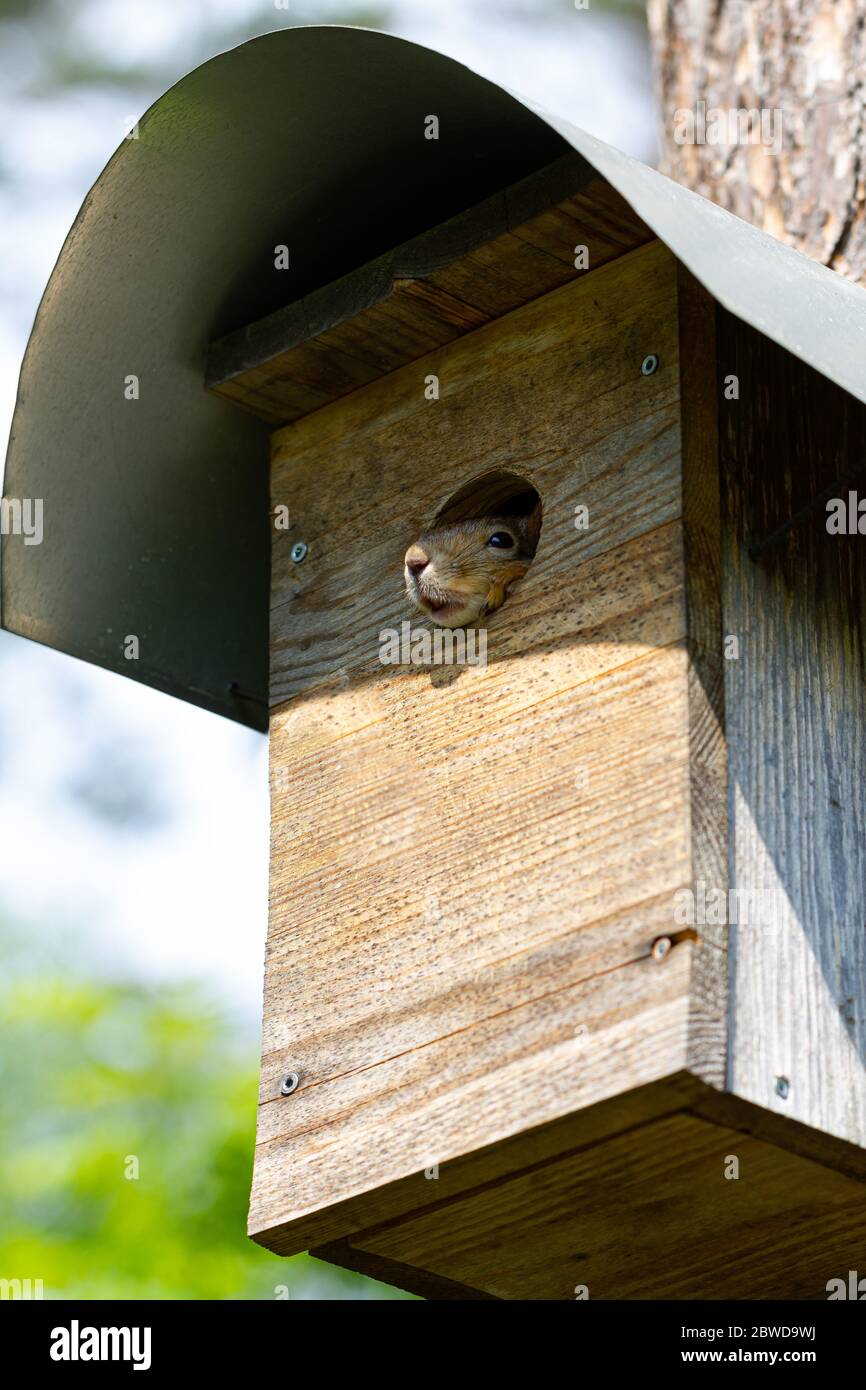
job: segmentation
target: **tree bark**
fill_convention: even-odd
[[[852,279],[866,284],[866,209],[863,202],[866,173],[866,0],[648,0],[648,15],[661,125],[662,171],[711,200]],[[738,134],[728,111],[763,113],[763,122],[740,118]],[[714,112],[725,112],[726,122],[714,117]],[[700,103],[705,103],[703,124]]]

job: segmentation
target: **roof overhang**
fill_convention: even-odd
[[[638,162],[554,117],[539,112],[452,59],[397,38],[365,30],[319,27],[281,30],[212,59],[174,85],[140,120],[138,138],[124,141],[84,201],[42,299],[23,364],[6,468],[5,496],[44,500],[43,544],[7,536],[2,547],[2,626],[251,725],[266,728],[269,567],[267,427],[204,391],[207,344],[347,273],[572,150],[612,184],[723,306],[866,402],[866,293]],[[430,112],[440,117],[440,140],[423,141],[423,119]],[[274,246],[291,246],[291,274],[274,268]],[[125,638],[139,637],[139,659],[127,659]],[[127,399],[124,382],[138,376],[139,400]]]

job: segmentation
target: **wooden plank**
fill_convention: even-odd
[[[739,399],[723,404],[723,443],[726,460],[724,559],[725,628],[740,639],[740,659],[725,662],[729,755],[733,795],[732,885],[767,895],[749,924],[736,927],[731,1089],[760,1106],[866,1146],[866,1013],[863,984],[866,973],[866,692],[863,636],[866,613],[866,536],[827,534],[824,492],[847,497],[850,477],[860,471],[860,492],[866,491],[866,408],[755,332],[723,316],[723,370],[739,380]],[[787,1097],[777,1093],[777,1078],[788,1081]]]
[[[590,252],[589,269],[594,269],[652,239],[648,229],[638,221],[633,210],[617,192],[604,181],[594,178],[585,188],[547,208],[528,220],[518,219],[518,209],[512,205],[511,228],[514,235],[573,267],[575,249],[585,244]]]
[[[690,1074],[681,1072],[603,1101],[441,1163],[433,1170],[416,1171],[405,1177],[365,1191],[329,1207],[311,1212],[301,1220],[250,1232],[254,1239],[281,1254],[290,1254],[396,1218],[452,1202],[459,1195],[557,1155],[589,1147],[614,1134],[622,1133],[657,1117],[676,1113],[691,1102],[699,1103],[706,1088]]]
[[[257,1233],[308,1217],[333,1201],[342,1201],[456,1157],[619,1093],[625,1079],[639,1087],[683,1068],[687,1036],[687,992],[692,942],[682,942],[660,966],[647,956],[553,994],[537,996],[524,1004],[418,1048],[298,1091],[293,1096],[261,1106],[249,1225]],[[454,929],[454,951],[459,954],[461,940]]]
[[[496,689],[435,699],[440,718],[453,729],[450,740],[425,736],[430,717],[429,688],[403,698],[386,689],[382,705],[366,692],[364,720],[341,718],[348,695],[328,700],[326,717],[333,737],[309,747],[274,733],[275,757],[293,751],[287,791],[275,797],[272,840],[275,859],[263,1043],[263,1100],[275,1097],[280,1071],[300,1068],[314,1084],[458,1031],[531,999],[647,956],[654,937],[670,933],[672,893],[689,881],[686,830],[676,817],[687,787],[687,744],[677,718],[685,697],[685,658],[681,648],[665,650],[585,683],[500,712]],[[489,860],[460,851],[476,822],[497,847],[497,872],[492,883]],[[640,784],[624,773],[627,750],[651,727],[655,738],[641,761]],[[586,786],[575,786],[575,751],[581,747]],[[521,824],[515,828],[510,786],[521,791]],[[316,957],[310,956],[309,921],[316,920]],[[420,808],[427,826],[419,826],[418,785],[428,788]],[[458,870],[453,879],[438,868],[445,858]],[[372,977],[377,957],[389,966],[376,981]],[[393,1017],[385,1005],[397,994],[400,1012]],[[418,864],[422,842],[432,862]],[[337,994],[341,1017],[332,1016]],[[438,797],[454,803],[437,809]]]
[[[749,1102],[738,1096],[712,1088],[705,1087],[694,1091],[686,1110],[713,1123],[732,1128],[847,1175],[861,1183],[866,1183],[866,1150],[856,1145]]]
[[[514,186],[383,255],[371,263],[211,345],[206,372],[207,388],[275,424],[296,419],[361,387],[584,273],[575,269],[575,247],[587,246],[592,270],[651,240],[651,233],[612,188],[593,175],[579,155],[567,155]]]
[[[652,1076],[681,1065],[685,1033],[685,984],[689,971],[677,948],[659,967],[648,958],[653,938],[670,932],[672,896],[688,879],[685,817],[686,769],[684,652],[672,647],[538,705],[542,724],[520,703],[497,725],[494,699],[454,717],[467,736],[462,748],[425,737],[426,707],[418,705],[417,735],[380,717],[364,754],[343,727],[339,698],[323,702],[333,745],[290,741],[292,781],[274,811],[274,877],[265,1010],[265,1049],[253,1216],[285,1200],[284,1173],[291,1167],[294,1203],[346,1184],[389,1181],[401,1156],[419,1164],[507,1125],[540,1123],[553,1107],[589,1102],[651,1069]],[[498,851],[495,879],[485,858],[458,858],[466,827],[485,814]],[[584,1035],[558,1034],[562,1016],[594,1034],[607,1029],[611,1013],[618,1026],[594,1043],[592,1068],[576,1086],[567,1048],[581,1058]],[[427,813],[429,863],[419,863],[417,812],[409,792],[426,782],[430,797],[445,796],[446,816]],[[515,1104],[514,1083],[499,1076],[504,1067],[521,1067],[534,1050],[539,1062],[521,1078],[525,1106]],[[639,730],[652,727],[651,750],[631,772],[628,751]],[[276,1097],[281,1074],[298,1069],[302,1086],[288,1102]],[[522,822],[515,835],[508,787],[520,787]],[[655,990],[676,984],[672,1009],[658,1013]],[[455,806],[444,770],[466,781],[464,797]],[[575,745],[587,774],[586,791],[574,791]],[[356,1162],[359,1141],[372,1149],[362,1171]],[[394,763],[395,733],[407,756]],[[607,915],[632,896],[634,909]],[[357,728],[367,742],[371,728],[362,717]],[[485,1079],[481,1094],[472,1089],[480,1071]],[[435,1044],[445,1040],[446,1067]],[[274,732],[275,758],[284,747]]]
[[[818,1164],[684,1113],[657,1119],[587,1149],[541,1161],[522,1172],[482,1186],[463,1197],[318,1250],[320,1256],[366,1273],[400,1279],[401,1264],[414,1266],[407,1285],[430,1298],[466,1296],[529,1300],[572,1300],[584,1285],[592,1299],[826,1299],[828,1279],[857,1268],[866,1235],[866,1207],[863,1186]],[[725,1178],[733,1157],[739,1162],[739,1178]]]
[[[356,1249],[347,1241],[340,1241],[309,1252],[315,1258],[361,1274],[428,1300],[447,1301],[497,1301],[496,1296],[446,1279],[419,1268]]]
[[[683,519],[689,670],[689,744],[692,887],[728,892],[728,798],[724,698],[721,581],[721,512],[719,468],[716,302],[681,265],[677,281],[680,341]],[[728,925],[702,922],[699,928],[701,949],[694,952],[690,1002],[690,1064],[697,1075],[717,1087],[725,1086],[727,1070]]]
[[[363,661],[377,665],[375,634],[409,616],[402,594],[402,554],[460,484],[493,468],[517,469],[545,496],[544,567],[534,566],[519,598],[532,593],[546,623],[560,626],[561,590],[577,564],[681,515],[674,262],[657,242],[515,313],[353,395],[275,434],[273,444],[272,503],[289,507],[292,527],[275,533],[273,551],[271,700],[276,704]],[[661,354],[662,367],[646,379],[639,370],[647,343]],[[441,399],[426,400],[422,383],[429,372],[441,380]],[[292,565],[288,553],[297,538],[311,547],[303,565]],[[575,531],[574,516],[578,503],[590,508],[589,531]],[[510,605],[491,621],[491,630],[507,634]],[[372,636],[363,648],[355,640],[359,628]],[[547,577],[547,591],[538,593],[539,575]],[[563,382],[574,382],[563,399]]]

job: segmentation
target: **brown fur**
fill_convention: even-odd
[[[473,626],[483,617],[499,608],[518,581],[524,576],[535,553],[540,529],[540,511],[539,507],[528,517],[486,517],[433,528],[425,533],[407,550],[404,563],[407,596],[437,624],[450,627]],[[494,532],[507,532],[517,542],[512,549],[492,548],[487,543]],[[425,567],[415,573],[409,568],[410,562],[425,563]]]

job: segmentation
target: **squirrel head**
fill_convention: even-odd
[[[404,558],[404,572],[408,598],[437,624],[451,628],[471,626],[500,607],[515,585],[525,574],[535,554],[540,530],[540,505],[527,517],[494,516],[435,527],[424,533],[409,547]]]

